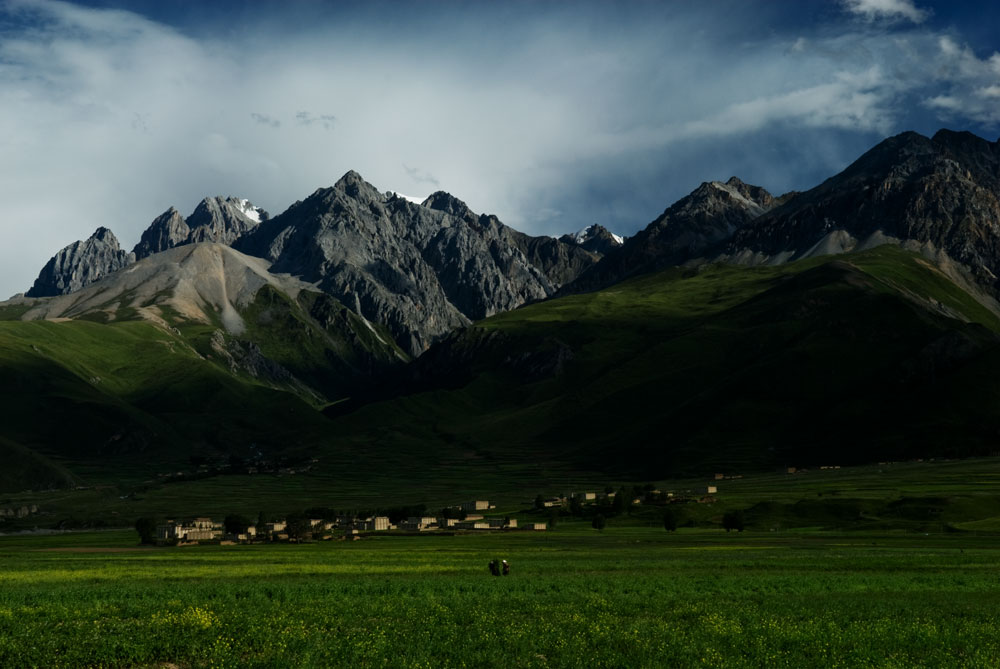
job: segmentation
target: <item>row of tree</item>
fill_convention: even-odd
[[[727,532],[732,531],[742,532],[745,527],[744,515],[742,510],[734,510],[723,513],[722,523]],[[666,531],[672,532],[677,530],[679,522],[678,516],[672,509],[668,508],[664,510],[662,518],[663,526]],[[608,518],[604,515],[599,513],[593,516],[591,524],[594,529],[603,530],[606,526]]]

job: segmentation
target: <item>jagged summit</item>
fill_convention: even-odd
[[[188,243],[210,241],[230,245],[247,232],[269,218],[269,214],[259,207],[255,206],[246,199],[219,196],[203,199],[186,221],[190,231]]]
[[[572,234],[563,235],[559,239],[567,243],[571,243],[593,253],[603,255],[620,246],[624,243],[624,238],[612,233],[606,228],[598,224],[592,224]]]
[[[436,191],[427,197],[422,204],[422,206],[447,213],[454,216],[463,217],[472,213],[468,206],[463,201],[444,191]]]
[[[266,211],[241,198],[216,196],[203,198],[189,218],[183,219],[178,211],[172,207],[155,219],[143,234],[134,252],[138,259],[184,244],[208,241],[229,245],[270,217]]]
[[[118,246],[119,242],[117,238],[109,228],[101,226],[97,228],[93,235],[88,239],[100,241],[113,245]]]
[[[591,253],[549,240],[554,247],[541,254],[535,239],[508,228],[494,216],[474,214],[463,202],[444,192],[433,193],[420,205],[381,192],[351,170],[332,187],[319,190],[237,241],[238,250],[273,261],[272,271],[293,274],[315,284],[370,321],[386,324],[402,348],[416,355],[450,331],[474,321],[551,295],[557,287],[597,260]]]
[[[119,241],[109,228],[101,226],[88,239],[76,242],[64,248],[51,258],[41,271],[31,288],[24,294],[28,297],[48,297],[73,292],[134,262],[134,256],[120,248]]]
[[[168,210],[153,220],[149,227],[142,234],[139,242],[132,251],[138,260],[187,242],[191,232],[190,228],[179,212],[172,205]]]
[[[350,170],[341,177],[333,186],[333,190],[342,192],[351,197],[366,202],[377,202],[385,199],[382,193],[369,183],[357,172]]]
[[[738,262],[771,263],[829,253],[840,253],[886,243],[896,243],[921,252],[950,269],[953,279],[961,276],[995,294],[1000,293],[1000,232],[1000,145],[967,132],[939,130],[931,139],[914,132],[905,132],[880,142],[841,172],[816,187],[797,195],[734,235],[724,257]]]
[[[585,272],[562,292],[579,292],[599,289],[635,275],[711,256],[718,253],[734,233],[775,206],[776,199],[764,188],[747,184],[733,176],[726,182],[704,182],[689,194],[669,207],[643,230],[624,242],[622,246],[609,250],[599,263]]]

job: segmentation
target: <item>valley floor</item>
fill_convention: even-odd
[[[132,532],[0,538],[0,667],[110,666],[115,667],[462,666],[510,667],[819,666],[998,666],[1000,654],[1000,536],[971,534],[756,532],[735,533],[698,529],[669,533],[653,527],[621,526],[597,532],[581,521],[563,521],[555,531],[539,535],[384,537],[300,545],[216,546],[164,549],[139,548]],[[495,557],[510,560],[512,575],[492,578],[486,564]]]

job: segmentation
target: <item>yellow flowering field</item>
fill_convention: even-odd
[[[357,542],[139,549],[129,532],[0,539],[0,666],[7,667],[796,667],[1000,666],[1000,537],[962,535],[786,535],[695,531],[672,534],[650,528],[618,528],[601,532],[567,526],[550,533],[479,536],[375,537]],[[486,564],[495,557],[509,559],[513,569],[509,577],[491,577]]]

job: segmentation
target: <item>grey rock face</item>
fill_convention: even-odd
[[[367,319],[385,324],[402,348],[416,356],[448,332],[476,320],[552,294],[558,285],[541,269],[528,260],[517,241],[520,234],[508,228],[492,216],[476,216],[462,202],[445,193],[435,193],[419,206],[393,194],[383,195],[354,172],[349,172],[331,188],[321,189],[238,240],[236,249],[273,261],[272,271],[294,274],[314,283]]]
[[[87,240],[75,242],[59,251],[43,268],[31,289],[25,293],[29,297],[43,297],[61,295],[75,291],[134,262],[136,256],[121,249],[118,240],[109,229],[101,227]]]
[[[498,237],[517,248],[529,262],[543,273],[555,289],[573,280],[582,272],[596,263],[600,255],[569,238],[554,239],[546,236],[534,237],[505,226],[494,216],[487,215],[477,216],[462,201],[447,193],[440,191],[428,197],[421,205],[461,218],[470,226],[482,225],[491,228]]]
[[[176,246],[186,243],[190,235],[190,228],[177,210],[172,207],[156,218],[143,233],[139,242],[133,250],[137,259],[141,259]]]
[[[267,220],[268,214],[245,199],[212,197],[203,199],[192,214],[186,220],[172,207],[154,220],[144,233],[134,251],[138,259],[181,245],[206,241],[231,245],[241,236],[254,228],[263,220]]]
[[[189,243],[208,241],[231,245],[241,236],[254,228],[270,216],[265,211],[251,204],[248,200],[231,197],[212,197],[203,199],[186,222],[190,230]]]
[[[666,209],[663,214],[619,247],[611,248],[597,265],[585,272],[562,292],[569,293],[600,289],[632,276],[661,269],[717,254],[736,232],[775,206],[776,199],[763,188],[746,184],[733,176],[725,183],[716,181],[703,183],[690,194]]]

